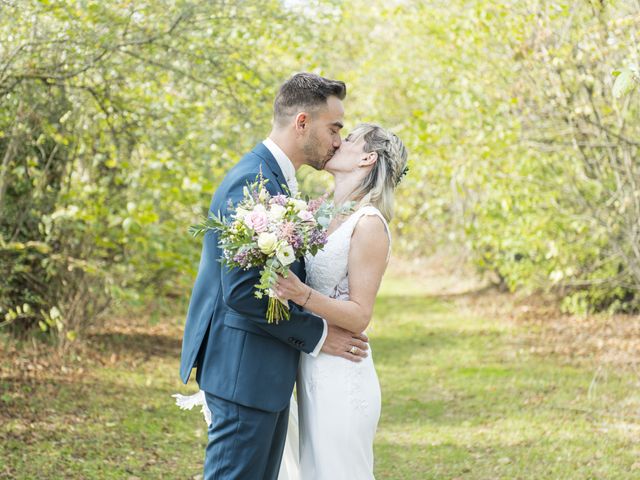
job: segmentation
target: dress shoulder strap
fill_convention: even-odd
[[[390,230],[388,224],[386,220],[382,214],[377,208],[372,205],[365,205],[355,212],[350,220],[352,224],[351,227],[351,236],[355,230],[356,226],[360,219],[364,216],[378,216],[382,221],[385,227],[386,232],[389,240],[389,248],[387,254],[386,261],[388,262],[390,256],[391,250],[391,242],[392,242]]]

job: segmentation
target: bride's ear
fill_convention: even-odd
[[[377,152],[368,152],[365,157],[360,161],[359,166],[363,167],[370,166],[375,164],[378,158],[378,156]]]

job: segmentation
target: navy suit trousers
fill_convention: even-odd
[[[206,448],[204,471],[204,480],[277,480],[285,443],[288,425],[289,407],[279,412],[269,412],[240,405],[206,393],[207,404],[212,413],[212,422],[208,432],[208,444]]]

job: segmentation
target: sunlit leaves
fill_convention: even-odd
[[[188,239],[186,228],[206,211],[211,194],[229,166],[269,132],[273,94],[282,78],[280,56],[309,25],[274,1],[215,4],[163,1],[135,5],[130,2],[49,2],[25,4],[11,16],[0,16],[0,131],[0,160],[11,141],[24,148],[9,157],[1,181],[10,200],[0,205],[0,234],[27,243],[36,239],[54,250],[56,255],[14,252],[0,261],[0,267],[7,281],[0,286],[0,308],[21,304],[27,298],[46,312],[59,303],[69,324],[87,325],[98,310],[83,307],[124,296],[187,295],[199,251],[197,243]]]
[[[612,91],[613,96],[617,99],[622,97],[631,91],[636,85],[638,81],[638,74],[637,69],[625,68],[624,69],[612,71],[612,73],[615,78]]]

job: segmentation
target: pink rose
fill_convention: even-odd
[[[263,232],[267,229],[268,223],[268,219],[266,213],[262,211],[253,210],[248,214],[244,217],[244,222],[246,226],[250,228],[259,233]]]
[[[298,217],[303,221],[307,222],[315,220],[314,215],[310,212],[306,210],[303,210],[298,213]]]

